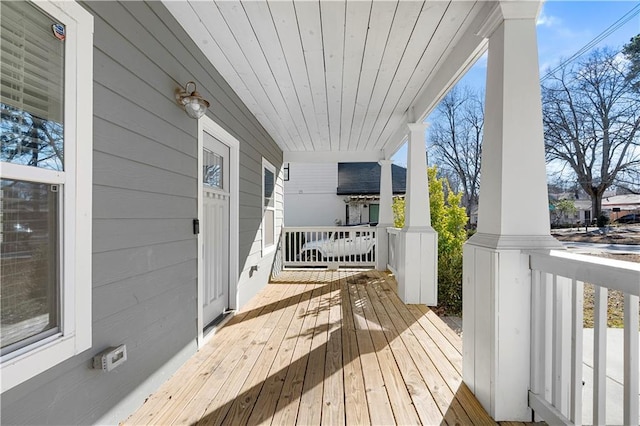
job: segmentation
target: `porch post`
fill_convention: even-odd
[[[495,421],[510,420],[529,421],[528,394],[530,370],[530,305],[531,275],[525,250],[558,248],[559,244],[550,235],[536,34],[536,20],[540,2],[499,2],[479,35],[489,39],[482,169],[477,233],[465,244],[463,263],[463,379]]]
[[[437,304],[437,234],[431,226],[425,143],[425,135],[426,125],[422,123],[408,123],[409,132],[407,160],[407,183],[405,203],[405,225],[399,235],[400,241],[400,250],[398,262],[398,296],[406,303],[419,303],[433,306]]]
[[[393,216],[392,205],[393,201],[392,184],[392,160],[381,160],[378,162],[381,167],[380,184],[379,217],[376,232],[377,239],[376,246],[376,269],[382,271],[387,270],[388,258],[388,239],[387,228],[393,226]]]

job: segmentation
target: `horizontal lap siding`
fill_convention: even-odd
[[[335,226],[337,219],[344,222],[345,216],[345,205],[342,197],[335,194],[338,186],[338,163],[299,163],[291,162],[289,166],[289,180],[284,183],[284,201],[287,206],[287,212],[285,222],[287,226]]]
[[[2,424],[67,424],[116,423],[125,418],[196,349],[197,285],[197,246],[191,223],[197,214],[197,122],[189,118],[175,103],[174,92],[178,86],[192,79],[198,83],[198,91],[212,104],[208,115],[240,141],[240,242],[240,300],[244,301],[267,282],[263,273],[249,277],[246,270],[259,263],[261,272],[268,270],[272,257],[261,258],[261,158],[265,157],[280,170],[282,162],[282,152],[160,2],[92,2],[83,4],[94,16],[94,87],[93,296],[93,348],[2,394]],[[128,361],[110,374],[90,369],[91,358],[106,347],[127,343]],[[282,190],[280,182],[277,187],[278,225],[282,222]]]

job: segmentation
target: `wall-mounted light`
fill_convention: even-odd
[[[176,94],[176,98],[179,105],[183,106],[188,116],[195,119],[198,119],[204,115],[210,105],[196,90],[196,85],[192,80],[186,83],[185,87]],[[193,91],[189,90],[190,86],[193,86]]]

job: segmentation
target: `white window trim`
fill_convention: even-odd
[[[60,178],[64,180],[63,202],[61,207],[62,221],[61,308],[61,332],[48,338],[34,343],[6,356],[0,365],[1,391],[6,391],[71,357],[90,348],[92,341],[91,289],[92,285],[92,222],[93,78],[93,16],[78,4],[71,1],[52,2],[48,1],[37,1],[37,6],[66,26],[65,55],[64,131],[65,145],[65,173],[49,173],[54,180]],[[21,166],[2,163],[2,177],[30,180],[40,180],[46,172],[27,166]]]
[[[261,204],[262,208],[261,210],[262,214],[261,226],[262,230],[262,255],[263,257],[275,251],[278,243],[276,236],[277,235],[276,228],[276,187],[277,179],[276,168],[269,161],[262,157],[262,167],[261,171],[262,179]],[[264,192],[265,184],[264,169],[268,169],[273,173],[274,181],[273,207],[265,206],[265,201]],[[265,234],[266,230],[265,223],[265,210],[273,210],[273,238],[274,244],[270,246],[265,246]]]

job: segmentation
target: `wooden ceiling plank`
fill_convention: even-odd
[[[320,1],[321,12],[322,32],[324,50],[325,80],[327,95],[327,101],[331,150],[339,150],[341,110],[341,94],[342,90],[344,43],[345,17],[345,2],[338,2]]]
[[[284,56],[284,63],[287,68],[290,77],[300,106],[311,137],[310,143],[305,144],[308,150],[315,150],[322,146],[321,142],[322,136],[319,130],[316,115],[314,102],[310,87],[309,77],[302,44],[301,32],[308,30],[299,26],[294,3],[279,0],[269,2],[269,6],[281,45]]]
[[[419,118],[422,119],[432,112],[451,87],[455,85],[482,55],[486,52],[488,41],[482,37],[478,35],[478,29],[483,26],[493,9],[491,4],[484,2],[477,2],[469,16],[471,21],[468,26],[465,21],[464,28],[452,41],[447,52],[441,57],[433,72],[425,82],[423,86],[417,93],[411,104]],[[399,120],[395,126],[390,128],[392,132],[386,139],[384,143],[386,153],[394,153],[403,143],[407,133],[405,127],[406,119]]]
[[[393,108],[395,113],[390,116],[386,123],[382,126],[382,121],[377,122],[373,132],[379,133],[379,138],[375,141],[377,145],[386,143],[388,137],[395,131],[401,118],[401,113],[411,107],[414,101],[432,75],[454,48],[477,13],[476,4],[468,2],[452,2],[436,31],[430,44],[427,48],[419,63]],[[422,111],[415,111],[416,115],[415,119],[419,119],[426,113]]]
[[[345,38],[343,72],[342,88],[340,142],[340,150],[349,150],[351,129],[358,87],[362,72],[363,58],[368,30],[372,4],[370,0],[369,1],[347,2],[346,13]]]
[[[282,3],[278,0],[234,2],[192,0],[171,12],[182,22],[190,22],[185,28],[224,78],[284,151],[378,152],[391,149],[399,129],[411,114],[406,111],[415,104],[415,115],[422,115],[424,109],[433,108],[433,98],[442,98],[441,86],[450,86],[478,55],[481,45],[470,32],[484,9],[479,2],[383,1],[368,0],[364,2],[328,1],[296,2],[292,0]],[[440,68],[456,75],[447,77]],[[460,42],[465,53],[458,54]]]
[[[399,68],[397,76],[390,88],[377,120],[367,143],[372,144],[377,144],[382,133],[394,116],[397,118],[410,107],[411,101],[428,78],[434,66],[447,48],[466,19],[473,6],[472,2],[457,2],[453,1],[448,3],[440,2],[430,5],[423,10],[416,27],[417,33],[412,38],[407,50],[420,55],[416,63],[414,54],[408,61],[408,54],[404,56]]]
[[[231,77],[240,80],[240,84],[233,89],[244,86],[251,93],[262,108],[265,115],[281,129],[281,133],[290,141],[294,141],[295,129],[291,130],[292,124],[280,119],[276,108],[255,73],[223,18],[214,2],[190,2],[197,15],[197,19],[204,21],[210,35],[209,39],[219,47],[221,55],[225,57],[232,67],[233,71]],[[216,63],[222,62],[220,58],[215,57]]]
[[[327,101],[327,90],[325,82],[325,68],[323,50],[322,27],[320,13],[320,2],[305,1],[294,3],[302,45],[308,80],[313,102],[319,134],[319,141],[315,144],[317,149],[322,151],[330,149],[330,140]]]
[[[306,122],[304,107],[300,104],[298,95],[286,60],[283,46],[279,37],[269,6],[266,2],[247,1],[242,3],[248,22],[255,33],[256,42],[259,46],[263,56],[271,72],[274,82],[278,87],[300,136],[298,142],[302,149],[307,149],[313,139]],[[270,79],[266,76],[259,75],[261,82]],[[230,3],[223,2],[219,5]]]
[[[390,32],[393,19],[398,3],[385,1],[374,1],[372,7],[362,69],[362,73],[359,81],[351,128],[350,139],[353,139],[356,146],[360,135],[372,94],[379,68],[380,69],[383,56]],[[351,149],[356,149],[353,145]]]
[[[390,85],[402,58],[410,37],[419,15],[419,12],[422,8],[423,2],[406,1],[400,1],[396,10],[389,37],[383,56],[382,62],[378,71],[372,94],[369,103],[367,107],[367,111],[360,135],[358,136],[357,149],[364,145],[371,132],[373,126],[379,111],[383,103]]]
[[[170,3],[167,6],[175,17],[181,22],[188,22],[193,23],[185,28],[193,40],[197,41],[200,48],[204,54],[233,89],[242,101],[246,105],[275,141],[284,149],[294,149],[293,145],[289,134],[279,121],[267,114],[259,98],[248,89],[240,77],[230,60],[225,55],[218,43],[213,37],[204,21],[197,10],[192,7],[185,7]],[[209,7],[214,6],[210,3]]]
[[[265,56],[266,52],[281,48],[278,40],[273,40],[274,44],[264,49],[258,41],[253,25],[240,2],[216,2],[218,11],[226,23],[237,44],[250,66],[252,71],[266,93],[277,112],[296,141],[309,140],[310,136],[301,111],[295,92],[286,91],[286,79],[282,81],[276,79],[270,63]],[[262,29],[270,20],[268,14],[257,20]],[[291,99],[287,99],[287,95],[291,95]],[[281,87],[284,82],[285,90]]]

